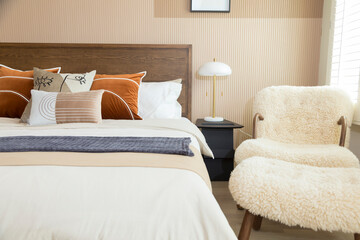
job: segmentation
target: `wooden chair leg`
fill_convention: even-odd
[[[253,230],[257,231],[260,230],[262,222],[262,219],[264,219],[260,216],[256,216],[254,220],[253,229]]]
[[[354,240],[360,240],[360,234],[354,234]]]
[[[246,211],[243,220],[241,228],[238,236],[238,240],[249,240],[249,239],[251,232],[252,227],[254,223],[255,217],[255,215],[254,215],[247,210]]]
[[[237,205],[237,209],[240,210],[244,210],[244,208],[242,208],[238,203]]]

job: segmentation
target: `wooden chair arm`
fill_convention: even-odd
[[[262,121],[263,119],[264,121],[264,118],[260,113],[256,113],[253,118],[253,131],[252,133],[253,139],[256,139],[257,135],[256,136],[257,121],[258,120]]]
[[[345,146],[346,133],[347,129],[347,120],[345,116],[341,116],[337,123],[339,125],[341,125],[341,133],[340,138],[339,145],[343,147]]]

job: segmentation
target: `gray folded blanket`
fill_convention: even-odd
[[[191,140],[189,137],[185,138],[159,137],[111,137],[77,136],[17,136],[13,137],[0,137],[0,152],[20,152],[41,151],[50,152],[54,151],[61,152],[91,152],[95,153],[118,152],[133,152],[150,153],[173,154],[189,156],[194,156],[194,154],[189,147]]]

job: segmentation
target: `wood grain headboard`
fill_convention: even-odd
[[[116,74],[135,73],[143,71],[148,71],[144,81],[156,82],[160,81],[173,80],[179,78],[183,78],[183,89],[179,101],[182,106],[182,112],[183,116],[191,119],[191,93],[192,71],[192,45],[161,45],[139,44],[52,44],[30,43],[0,43],[0,63],[16,69],[27,70],[34,68],[32,67],[47,68],[61,66],[63,72],[86,72],[97,69],[97,73],[112,74]]]

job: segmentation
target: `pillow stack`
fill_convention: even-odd
[[[0,64],[0,117],[19,118],[24,122],[34,125],[79,122],[86,122],[99,123],[103,119],[126,119],[133,120],[153,118],[181,118],[181,106],[177,101],[181,91],[181,79],[164,82],[152,82],[142,83],[142,79],[146,76],[146,72],[131,74],[114,75],[96,74],[96,70],[85,73],[60,73],[61,67],[42,70],[38,68],[27,71],[16,70]]]
[[[89,91],[92,85],[93,80],[96,73],[95,70],[89,73],[69,74],[62,74],[54,73],[43,70],[34,67],[33,89],[38,90],[49,92],[72,92],[72,93],[76,92]],[[31,110],[32,103],[30,101],[26,107],[21,117],[21,122],[28,122]]]

